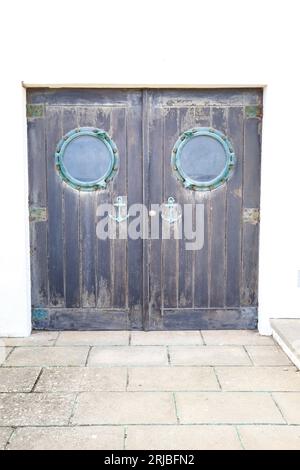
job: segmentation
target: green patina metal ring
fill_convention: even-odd
[[[119,163],[119,158],[117,146],[107,133],[105,130],[92,127],[81,127],[69,131],[57,144],[55,155],[55,164],[62,180],[75,189],[83,191],[93,191],[99,189],[103,189],[107,187],[108,182],[112,180],[118,171]],[[110,165],[104,175],[97,179],[87,182],[81,180],[73,177],[69,172],[64,164],[64,154],[67,147],[73,140],[81,137],[82,136],[90,136],[99,139],[108,149],[110,157]]]
[[[171,165],[175,176],[185,188],[200,191],[210,191],[222,185],[231,177],[236,161],[236,157],[231,144],[227,137],[221,132],[210,127],[191,128],[180,135],[173,148],[171,158]],[[226,157],[226,161],[223,169],[215,178],[205,181],[198,181],[188,176],[182,167],[180,162],[183,149],[188,142],[198,136],[207,136],[213,138],[222,145]]]

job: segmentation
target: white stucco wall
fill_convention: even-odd
[[[296,0],[282,2],[265,0],[216,0],[212,2],[197,0],[176,1],[172,0],[142,2],[134,0],[121,1],[111,0],[107,1],[91,0],[87,2],[55,0],[21,2],[13,0],[1,7],[0,33],[2,47],[0,80],[1,164],[0,208],[1,220],[0,243],[0,335],[27,335],[30,331],[30,291],[27,198],[27,176],[24,91],[20,81],[31,84],[178,84],[212,86],[266,85],[263,132],[259,301],[259,325],[262,333],[270,334],[269,317],[300,317],[300,289],[297,285],[297,278],[300,267],[300,227],[298,203],[300,199],[300,163],[299,146],[296,142],[299,126],[300,94],[299,90],[300,74],[297,64],[299,55],[299,32]]]

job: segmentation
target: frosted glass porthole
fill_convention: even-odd
[[[211,128],[195,128],[184,132],[177,141],[173,149],[171,162],[174,173],[177,179],[182,183],[185,188],[196,190],[211,190],[221,185],[227,181],[231,175],[236,161],[233,149],[231,144],[225,135],[219,131]]]
[[[56,166],[63,180],[76,189],[87,190],[94,190],[106,187],[108,182],[114,177],[118,169],[118,152],[115,144],[105,131],[96,128],[88,127],[83,127],[72,130],[63,137],[57,146],[55,157]]]

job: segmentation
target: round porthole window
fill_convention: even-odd
[[[94,190],[106,187],[108,182],[114,177],[118,169],[118,153],[116,145],[111,139],[106,132],[100,129],[89,127],[83,127],[72,130],[65,135],[58,144],[55,156],[56,166],[63,180],[76,189],[85,190]]]
[[[172,156],[172,166],[174,173],[177,178],[186,188],[205,191],[214,189],[226,182],[231,175],[236,161],[233,149],[231,144],[225,135],[219,131],[211,128],[196,128],[184,132],[177,141],[173,149]]]

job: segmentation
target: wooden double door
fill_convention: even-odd
[[[33,327],[41,329],[158,329],[228,329],[255,328],[257,323],[257,298],[260,174],[260,150],[262,107],[262,91],[257,89],[196,90],[166,89],[40,89],[27,90],[27,101],[32,307]],[[150,217],[172,197],[177,207],[202,205],[203,209],[203,246],[195,250],[187,250],[185,237],[164,239],[159,228],[159,237],[154,238],[150,236],[98,239],[99,208],[104,204],[114,204],[120,195],[126,203],[125,212],[134,204],[143,204]],[[183,131],[194,129],[216,129],[229,139],[236,157],[235,165],[231,177],[217,188],[205,191],[192,189],[183,185],[174,173],[171,162],[172,149]],[[87,191],[71,186],[60,176],[55,159],[58,142],[73,129],[82,128],[105,130],[117,147],[119,160],[117,173],[103,188]],[[176,231],[176,222],[170,230]]]

